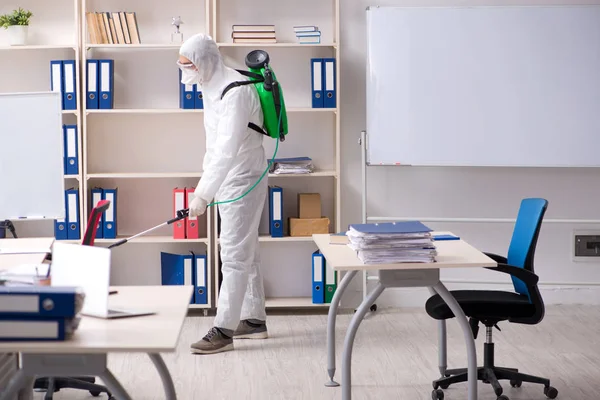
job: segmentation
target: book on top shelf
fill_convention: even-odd
[[[274,25],[232,25],[232,38],[234,43],[275,43],[277,42],[276,38],[275,27]]]
[[[135,12],[86,12],[86,21],[90,44],[141,44],[136,14]]]

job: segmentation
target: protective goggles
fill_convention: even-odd
[[[185,69],[194,70],[195,68],[194,64],[190,62],[191,63],[182,63],[178,60],[177,59],[177,64],[180,69],[185,70]]]

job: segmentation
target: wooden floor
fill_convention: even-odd
[[[261,341],[236,341],[236,351],[209,356],[191,355],[188,344],[201,338],[212,324],[213,317],[189,317],[185,326],[177,354],[165,355],[165,360],[174,378],[179,399],[186,400],[256,399],[293,400],[341,399],[341,388],[324,388],[326,377],[326,358],[325,347],[326,315],[270,315],[268,325],[271,338]],[[600,307],[561,306],[548,308],[544,322],[536,326],[521,326],[505,323],[500,325],[502,332],[495,331],[496,365],[519,368],[521,372],[548,377],[559,392],[559,399],[580,400],[598,398],[600,379]],[[381,310],[365,319],[357,335],[353,361],[353,400],[431,399],[431,380],[438,377],[436,324],[421,309]],[[108,364],[135,400],[164,400],[160,379],[146,355],[110,355]],[[449,341],[449,365],[454,368],[467,366],[461,331],[454,321],[448,325]],[[545,399],[541,386],[525,384],[521,389],[512,389],[507,382],[502,384],[510,400]],[[352,315],[341,315],[338,319],[338,372],[344,333]],[[93,399],[87,392],[64,390],[54,396],[58,400]],[[445,391],[447,400],[466,399],[466,384],[460,384]],[[479,400],[496,400],[490,386],[479,383]],[[483,329],[477,341],[478,359],[482,357],[482,346],[485,336]],[[35,400],[42,399],[44,394],[36,393]]]

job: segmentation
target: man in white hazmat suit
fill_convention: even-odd
[[[202,90],[204,103],[204,122],[206,134],[206,152],[203,165],[203,174],[195,190],[195,197],[189,206],[190,217],[202,215],[211,201],[224,201],[234,199],[246,193],[258,180],[267,167],[262,135],[247,127],[250,122],[263,127],[263,115],[257,91],[252,84],[232,88],[221,98],[223,91],[231,82],[248,80],[235,70],[225,66],[217,46],[211,37],[199,34],[190,38],[181,46],[178,64],[182,72],[182,84],[198,84],[198,90]],[[260,267],[258,228],[267,194],[267,180],[263,179],[253,190],[240,200],[218,205],[221,219],[220,239],[223,281],[220,290],[216,317],[213,328],[199,341],[191,345],[192,353],[211,354],[233,349],[233,338],[267,338],[264,290]]]

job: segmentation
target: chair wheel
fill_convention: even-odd
[[[377,306],[378,305],[374,304],[370,307],[370,311],[372,312],[376,312],[377,310]]]
[[[89,392],[93,397],[97,397],[99,396],[101,392],[95,391],[89,391]]]
[[[549,387],[544,388],[544,393],[546,396],[547,397],[551,399],[555,399],[558,395],[558,390],[551,386]]]
[[[506,395],[502,395],[498,397],[497,400],[509,400],[509,399]]]
[[[432,400],[443,400],[444,398],[444,393],[442,390],[438,389],[432,391]]]
[[[518,388],[522,386],[522,381],[512,380],[510,380],[510,383],[511,387],[516,388]]]

